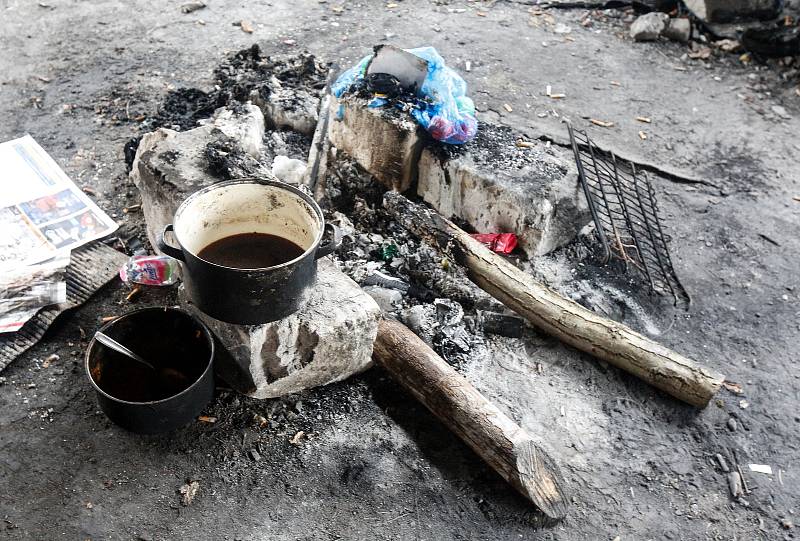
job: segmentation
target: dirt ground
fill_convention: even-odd
[[[743,387],[743,395],[724,389],[704,411],[685,406],[617,370],[530,330],[523,339],[490,338],[490,355],[460,367],[468,378],[531,433],[559,460],[573,496],[570,516],[555,527],[540,527],[535,511],[473,453],[377,368],[339,384],[274,401],[255,401],[221,390],[206,414],[218,417],[217,424],[197,423],[171,435],[141,437],[116,428],[100,413],[82,367],[83,333],[97,329],[100,317],[125,311],[127,288],[115,280],[80,309],[60,319],[43,340],[0,374],[0,539],[295,539],[621,539],[796,539],[800,520],[800,346],[800,166],[800,98],[797,73],[775,63],[746,62],[715,49],[709,59],[690,59],[683,43],[632,43],[621,12],[593,13],[584,27],[585,10],[550,10],[552,20],[519,3],[406,0],[392,3],[250,1],[233,3],[211,0],[204,9],[185,15],[176,1],[155,8],[151,2],[0,1],[0,141],[30,133],[129,231],[141,229],[141,216],[121,210],[139,199],[125,172],[123,144],[141,131],[137,119],[154,115],[168,88],[209,85],[211,71],[226,53],[259,42],[266,52],[306,49],[346,67],[377,43],[391,42],[406,47],[433,44],[465,77],[483,119],[503,123],[526,135],[564,142],[564,116],[585,127],[600,146],[665,172],[654,176],[676,267],[694,301],[687,312],[651,299],[614,301],[614,315],[665,344],[716,369]],[[579,263],[562,253],[533,262],[536,271],[564,292],[587,287]],[[749,493],[733,499],[716,454],[742,469]],[[191,480],[200,484],[192,504],[184,506],[178,489]],[[158,292],[148,291],[136,305],[166,303]],[[750,472],[749,464],[770,464],[774,475]],[[589,118],[615,122],[611,129],[590,125]],[[555,101],[545,96],[546,85],[567,98]],[[263,430],[252,420],[256,414],[271,420]],[[54,353],[60,358],[45,368],[42,360]],[[250,21],[252,35],[233,23]]]

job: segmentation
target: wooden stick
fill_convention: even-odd
[[[425,206],[413,203],[398,193],[388,192],[384,197],[384,207],[408,230],[435,246],[451,252],[458,262],[466,267],[472,280],[508,307],[524,317],[540,329],[578,349],[604,360],[630,373],[677,398],[698,407],[705,407],[724,381],[724,377],[665,347],[619,323],[602,317],[553,291],[484,246],[441,215]]]
[[[381,320],[373,351],[373,359],[385,368],[393,377],[468,445],[521,494],[537,506],[550,522],[566,517],[568,502],[563,480],[556,462],[534,442],[533,438],[488,400],[409,329],[397,321]]]

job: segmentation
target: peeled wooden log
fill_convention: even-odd
[[[484,246],[454,224],[426,206],[413,203],[398,193],[387,192],[384,198],[384,206],[403,226],[416,235],[441,249],[450,251],[460,264],[466,267],[472,280],[508,307],[524,317],[540,329],[572,346],[618,367],[681,400],[698,407],[705,407],[724,382],[724,377],[665,347],[619,323],[602,317],[553,291]]]
[[[373,350],[373,359],[467,444],[522,495],[537,506],[550,522],[566,517],[568,502],[564,487],[565,483],[554,460],[538,446],[529,434],[501,411],[449,365],[407,327],[397,321],[381,320]]]

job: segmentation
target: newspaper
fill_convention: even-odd
[[[64,301],[66,293],[63,277],[63,269],[68,263],[70,250],[116,231],[118,225],[91,201],[69,178],[51,157],[29,135],[0,144],[0,333],[18,330],[40,307]]]

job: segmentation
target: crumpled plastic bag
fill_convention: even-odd
[[[428,62],[428,72],[423,84],[418,93],[418,98],[410,109],[410,115],[436,140],[451,144],[463,144],[476,136],[478,127],[474,104],[466,94],[466,82],[453,70],[446,65],[444,60],[434,47],[422,47],[406,50]],[[363,81],[368,66],[373,57],[372,54],[363,58],[354,66],[341,74],[332,86],[332,93],[338,98],[345,94],[357,83]],[[369,107],[378,107],[391,102],[382,98],[375,98],[369,103]],[[404,103],[396,103],[397,108],[406,108]]]

